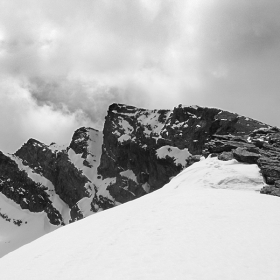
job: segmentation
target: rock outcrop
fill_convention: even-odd
[[[265,126],[258,129],[256,129],[244,137],[240,138],[231,135],[226,137],[222,137],[215,135],[213,137],[206,145],[206,149],[204,152],[207,154],[211,153],[218,154],[219,158],[222,159],[225,153],[232,153],[232,157],[241,162],[250,163],[256,163],[259,167],[267,185],[262,189],[261,193],[269,194],[273,195],[280,196],[279,182],[280,176],[280,128]]]

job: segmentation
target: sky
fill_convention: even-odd
[[[280,126],[278,107],[280,103],[280,20],[279,16],[280,4],[279,0],[222,0],[117,0],[0,0],[0,150],[6,152],[14,152],[31,137],[48,144],[54,141],[60,144],[68,144],[75,129],[82,126],[90,126],[101,130],[109,104],[116,102],[147,108],[172,108],[178,104],[216,107],[238,113],[273,125]]]

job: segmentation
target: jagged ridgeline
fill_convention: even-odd
[[[194,106],[184,106],[180,105],[172,110],[150,110],[119,104],[111,104],[106,117],[103,131],[83,127],[75,131],[69,146],[58,146],[54,143],[47,145],[33,139],[28,140],[14,155],[0,153],[0,190],[2,198],[13,202],[18,208],[35,213],[44,213],[52,225],[60,226],[85,217],[91,214],[135,199],[160,188],[167,183],[184,168],[199,160],[201,156],[217,156],[222,160],[236,159],[249,164],[257,163],[267,184],[261,192],[280,196],[280,166],[279,162],[280,152],[280,130],[258,121],[219,109]],[[18,226],[25,223],[1,209],[0,218],[16,222]]]

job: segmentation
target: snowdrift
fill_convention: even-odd
[[[280,222],[279,218],[280,208],[279,198],[256,193],[264,185],[257,166],[238,163],[234,160],[225,162],[212,158],[207,158],[187,168],[161,189],[136,200],[97,214],[54,231],[7,255],[0,260],[1,279],[57,279],[130,279],[192,279],[234,280],[280,279]]]

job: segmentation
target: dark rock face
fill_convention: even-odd
[[[90,196],[90,181],[71,161],[67,152],[69,148],[59,149],[53,144],[48,146],[34,139],[29,139],[14,155],[8,156],[1,154],[0,171],[0,177],[3,183],[0,187],[0,191],[9,198],[20,205],[22,209],[27,209],[32,212],[46,212],[51,223],[55,225],[62,225],[70,221],[64,221],[58,209],[56,209],[50,198],[49,190],[46,186],[31,179],[25,170],[21,170],[17,163],[17,159],[22,163],[23,167],[29,168],[33,171],[31,172],[40,175],[41,179],[45,178],[53,184],[55,193],[70,208],[70,216],[72,221],[79,219],[83,217],[77,208],[77,202],[83,198]],[[76,148],[81,149],[77,144]]]
[[[108,187],[110,193],[117,201],[122,203],[141,196],[147,192],[144,183],[152,191],[160,188],[183,169],[199,159],[199,155],[212,153],[219,154],[226,152],[231,154],[224,154],[219,157],[233,157],[244,162],[256,162],[259,156],[255,152],[256,146],[247,142],[248,135],[261,127],[269,128],[266,124],[228,112],[212,108],[204,108],[196,106],[187,107],[179,106],[172,110],[147,110],[119,104],[113,104],[109,108],[104,127],[104,140],[102,150],[101,162],[98,171],[104,178],[116,177],[116,182]],[[173,149],[177,148],[177,153],[183,155],[186,150],[191,154],[181,163],[176,162],[176,158],[172,152],[166,152],[164,156],[158,156],[162,149]],[[123,178],[121,173],[127,170],[131,170],[137,179],[133,181]],[[216,140],[211,142],[211,138]]]
[[[45,191],[45,187],[33,181],[29,178],[25,172],[19,169],[17,164],[9,157],[0,152],[0,192],[20,205],[22,209],[27,209],[33,212],[40,212],[45,211],[49,219],[52,224],[57,225],[63,224],[63,220],[61,215],[58,210],[54,208],[49,198],[49,195]]]
[[[72,140],[69,146],[69,148],[73,149],[73,151],[77,154],[82,154],[81,158],[82,157],[84,159],[83,164],[88,167],[91,168],[92,166],[87,159],[88,155],[94,156],[91,152],[89,145],[90,138],[89,131],[99,133],[97,132],[99,131],[89,127],[88,128],[84,127],[81,128],[77,129],[74,133]]]
[[[90,181],[69,161],[68,154],[64,151],[53,151],[47,146],[33,139],[29,139],[15,154],[15,155],[22,159],[24,164],[29,166],[35,170],[40,174],[52,182],[55,188],[56,193],[58,194],[61,199],[71,207],[75,205],[80,199],[89,195],[85,188],[85,184]]]

